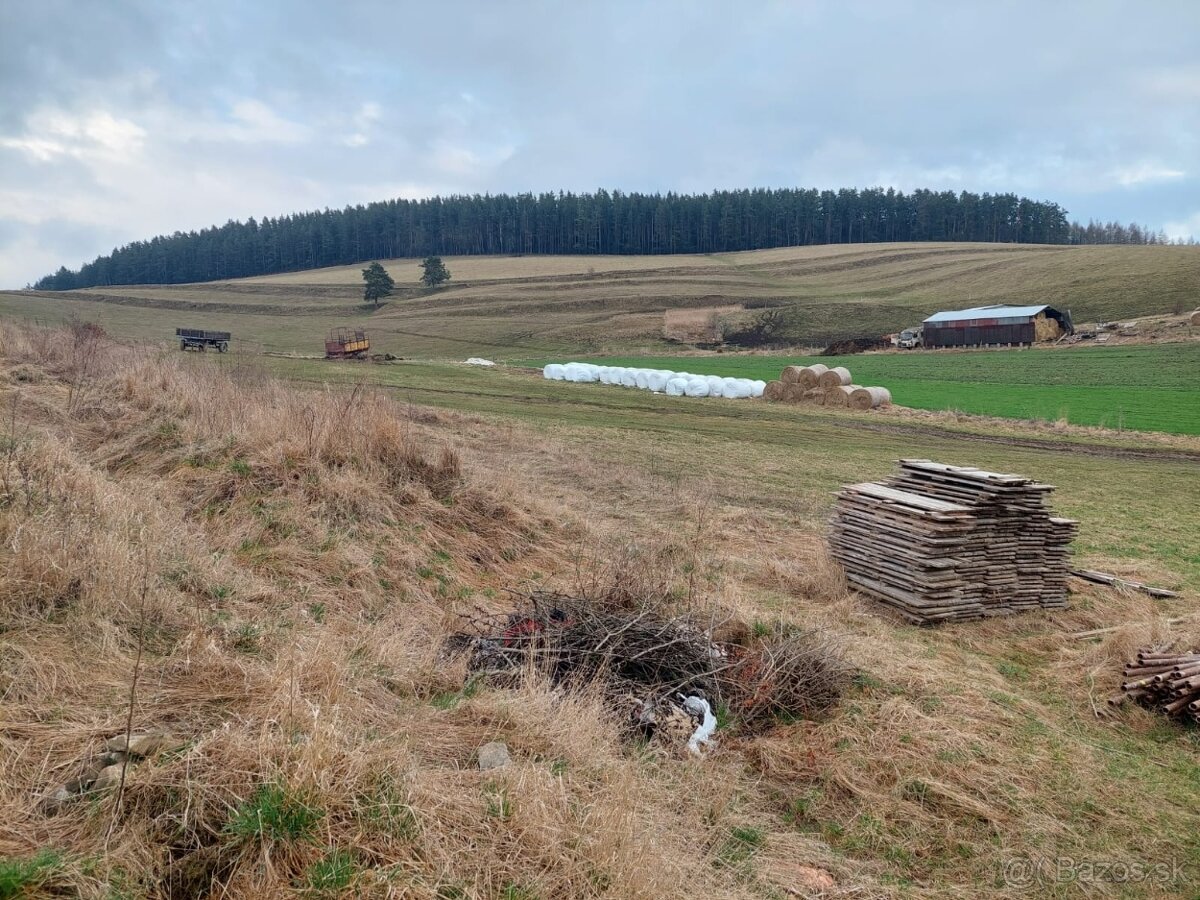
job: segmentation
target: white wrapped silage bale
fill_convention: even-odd
[[[706,379],[709,389],[708,397],[724,397],[724,381],[721,377],[715,376],[707,376]]]
[[[661,371],[652,371],[647,378],[647,385],[648,389],[654,392],[662,392],[669,380],[667,372]]]
[[[703,379],[693,379],[687,383],[685,390],[686,396],[693,397],[706,397],[710,395],[710,390],[708,382]]]
[[[761,380],[754,380],[752,383],[752,391],[751,396],[755,398],[761,398],[766,386],[766,382]]]
[[[743,399],[749,396],[749,385],[742,379],[731,377],[722,378],[723,390],[723,394],[726,398],[737,399]]]
[[[686,379],[676,377],[669,380],[665,386],[665,393],[669,396],[684,396],[688,383]]]
[[[638,369],[635,373],[635,378],[636,388],[644,390],[648,388],[648,380],[650,371],[645,369]]]
[[[543,368],[543,375],[546,380],[564,380],[564,367],[560,364],[549,364]]]
[[[635,373],[631,369],[627,369],[621,374],[620,383],[622,386],[632,388],[637,386]]]

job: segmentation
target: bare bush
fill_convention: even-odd
[[[713,636],[728,620],[712,612],[707,618],[693,612],[668,617],[652,601],[632,608],[627,602],[613,603],[539,592],[530,595],[509,615],[472,617],[466,629],[450,637],[449,648],[471,652],[471,669],[508,675],[529,664],[555,684],[581,689],[600,683],[617,704],[630,695],[655,701],[694,692],[726,705],[739,724],[750,729],[822,713],[836,705],[854,674],[836,641],[819,631],[778,630],[757,640],[750,636],[741,644],[717,642]]]

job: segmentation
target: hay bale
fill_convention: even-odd
[[[1062,335],[1063,331],[1058,321],[1048,317],[1044,313],[1039,315],[1034,319],[1035,342],[1043,342],[1056,340]]]
[[[775,402],[782,401],[785,397],[785,388],[788,386],[782,381],[769,381],[764,388],[762,394],[764,400]]]
[[[1194,326],[1200,326],[1200,309],[1197,309],[1191,314],[1190,319],[1190,324]]]
[[[886,388],[875,386],[870,387],[856,387],[848,394],[848,405],[852,408],[858,410],[866,410],[888,405],[892,402],[890,393]]]
[[[825,406],[844,408],[849,405],[849,397],[853,390],[853,386],[843,385],[839,385],[824,390]]]
[[[779,380],[786,384],[799,383],[802,367],[794,365],[788,365],[782,371]]]
[[[798,381],[806,390],[819,387],[819,378],[829,370],[827,366],[818,363],[811,366],[807,366],[802,368],[799,375]]]
[[[787,402],[800,402],[804,397],[804,389],[799,383],[790,383],[784,385],[783,399]]]
[[[827,390],[840,386],[850,385],[852,380],[850,371],[844,367],[835,367],[820,375],[818,379],[818,386]]]
[[[814,388],[809,390],[803,391],[802,398],[805,402],[814,403],[818,405],[824,405],[825,392],[819,388]]]

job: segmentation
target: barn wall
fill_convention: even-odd
[[[973,346],[985,344],[1007,344],[1032,343],[1035,338],[1035,330],[1032,321],[1018,324],[970,326],[956,327],[951,325],[925,326],[923,333],[923,344],[927,347],[946,347]]]

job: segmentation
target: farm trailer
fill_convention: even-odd
[[[345,328],[333,328],[325,342],[325,358],[330,359],[344,359],[351,358],[360,359],[366,356],[370,347],[369,340],[364,330]]]
[[[180,350],[196,350],[204,353],[211,346],[221,353],[227,352],[231,336],[229,332],[196,329],[176,328],[176,334],[180,342]]]

